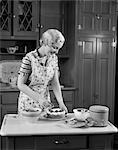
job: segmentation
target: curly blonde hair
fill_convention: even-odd
[[[41,45],[46,45],[50,46],[58,44],[59,41],[60,43],[60,41],[64,43],[65,41],[65,39],[61,32],[56,29],[49,29],[43,33],[41,38],[40,41],[40,45],[43,46]]]

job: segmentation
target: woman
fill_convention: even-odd
[[[58,30],[54,29],[50,29],[45,32],[44,32],[40,41],[40,43],[41,47],[34,50],[26,54],[26,56],[22,59],[22,63],[19,71],[18,80],[18,87],[20,91],[18,106],[18,112],[20,113],[25,110],[32,110],[36,108],[41,108],[43,109],[51,105],[50,104],[49,84],[51,84],[54,93],[58,102],[59,106],[62,110],[68,111],[63,101],[60,85],[58,75],[58,59],[56,55],[61,47],[63,46],[65,40],[62,34]]]

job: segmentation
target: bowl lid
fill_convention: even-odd
[[[109,110],[110,109],[106,106],[98,105],[92,105],[94,106],[90,106],[89,109],[90,111],[97,112],[108,112]]]

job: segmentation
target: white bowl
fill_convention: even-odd
[[[38,108],[33,108],[33,110],[25,110],[21,112],[21,115],[27,117],[36,117],[40,115],[42,111],[42,109]]]
[[[40,109],[38,109],[34,111],[23,111],[20,113],[20,117],[25,121],[25,120],[30,122],[34,122],[37,121],[40,116],[40,115],[42,112],[42,110]]]
[[[88,109],[82,108],[75,108],[77,109],[73,109],[74,114],[76,119],[83,121],[87,119],[89,116],[90,118],[90,114]]]

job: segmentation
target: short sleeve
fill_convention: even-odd
[[[26,75],[27,74],[31,74],[31,63],[30,59],[28,55],[26,55],[22,60],[21,66],[20,67],[19,74]]]

